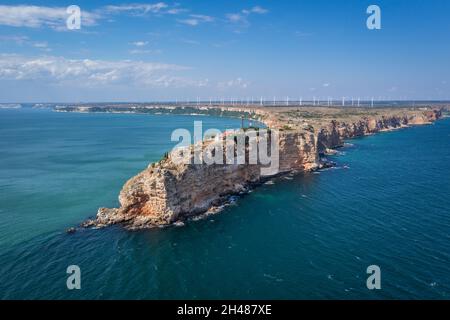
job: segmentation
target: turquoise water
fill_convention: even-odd
[[[273,184],[265,184],[219,214],[200,221],[188,223],[185,227],[129,232],[117,227],[66,234],[64,230],[95,214],[99,206],[117,206],[117,195],[124,182],[171,148],[170,133],[175,128],[192,128],[194,118],[186,116],[167,116],[55,113],[43,110],[0,110],[0,298],[71,298],[118,299],[204,298],[381,299],[450,298],[450,118],[429,126],[418,127],[352,140],[350,145],[341,150],[342,154],[333,158],[338,164],[337,168],[318,173],[275,179]],[[373,264],[379,265],[382,273],[382,291],[369,291],[366,287],[366,268]],[[66,267],[73,264],[79,265],[82,273],[82,290],[66,290]],[[239,120],[201,117],[209,127],[227,128],[240,126]]]

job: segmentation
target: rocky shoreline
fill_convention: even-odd
[[[150,166],[125,184],[119,195],[120,208],[100,208],[96,217],[83,223],[81,227],[103,227],[119,224],[130,230],[177,225],[183,225],[186,220],[195,219],[216,212],[239,196],[243,195],[274,176],[262,176],[260,172],[261,166],[257,165],[199,165],[189,164],[181,165],[172,160],[174,155],[170,154],[163,160]],[[279,130],[279,141],[280,155],[278,175],[293,174],[314,171],[332,164],[321,161],[321,156],[332,153],[348,139],[411,126],[430,124],[442,117],[442,108],[412,108],[371,110],[367,109],[309,108],[257,108],[251,109],[239,108],[238,112],[248,112],[273,129]]]

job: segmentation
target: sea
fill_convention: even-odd
[[[16,108],[0,109],[0,299],[450,299],[450,118],[444,119],[432,125],[415,127],[349,140],[337,155],[329,157],[337,166],[322,171],[276,178],[255,189],[218,213],[180,227],[132,231],[116,226],[100,229],[79,229],[72,234],[65,231],[96,215],[98,207],[118,207],[118,194],[127,180],[160,158],[177,143],[170,140],[172,131],[179,128],[193,130],[194,120],[203,121],[204,128],[232,129],[240,127],[240,119],[200,116],[81,113],[57,113],[51,109]],[[81,289],[69,290],[67,267],[79,266]],[[367,285],[369,265],[379,267],[380,289],[370,290]]]

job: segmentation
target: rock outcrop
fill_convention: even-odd
[[[318,130],[317,139],[317,146],[320,153],[330,149],[342,146],[344,140],[360,136],[368,135],[384,131],[388,131],[415,125],[423,125],[432,123],[441,117],[442,113],[440,109],[436,109],[432,110],[414,111],[400,113],[387,116],[365,117],[359,120],[351,122],[345,121],[338,121],[334,120],[329,123]]]
[[[206,212],[225,203],[233,195],[244,193],[267,178],[261,175],[261,165],[212,165],[179,164],[173,160],[173,155],[169,154],[167,158],[158,163],[153,164],[126,183],[119,195],[120,208],[109,209],[105,208],[99,209],[96,219],[86,222],[84,226],[104,226],[121,223],[128,228],[135,229],[169,225]],[[437,109],[405,110],[383,115],[355,116],[339,119],[323,120],[307,127],[302,121],[303,128],[283,129],[279,133],[279,173],[312,171],[320,167],[319,154],[342,145],[344,140],[351,138],[404,127],[431,123],[441,116],[441,111]],[[284,124],[275,114],[265,115],[269,125],[279,129]]]

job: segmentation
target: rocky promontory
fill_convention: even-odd
[[[174,160],[174,151],[159,162],[151,164],[144,170],[125,184],[119,195],[120,208],[100,208],[95,219],[87,221],[84,225],[101,227],[116,224],[121,224],[130,229],[136,229],[170,225],[212,211],[227,202],[231,196],[245,193],[250,189],[267,180],[271,175],[261,175],[263,165],[255,164],[181,164]],[[343,145],[345,139],[416,125],[430,124],[442,116],[441,108],[391,108],[369,109],[357,108],[267,107],[234,108],[238,115],[246,114],[265,123],[272,130],[276,130],[279,149],[279,170],[273,175],[316,170],[323,165],[320,161],[320,155],[328,151]],[[218,138],[213,141],[204,141],[202,147],[206,148]],[[229,108],[227,112],[234,111]]]

